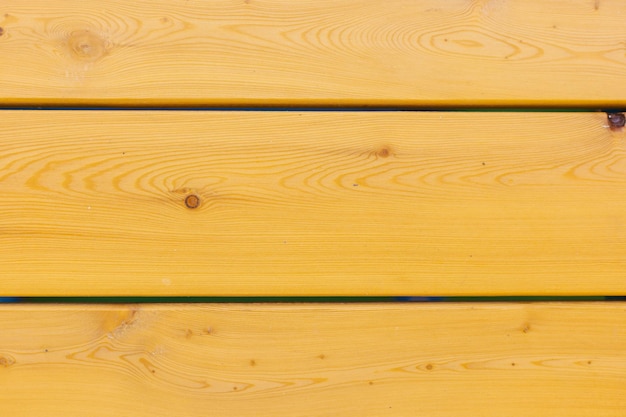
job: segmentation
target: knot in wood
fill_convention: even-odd
[[[2,355],[0,355],[0,367],[4,367],[7,368],[11,366],[15,363],[15,359],[7,355],[6,356]]]
[[[185,198],[185,204],[187,208],[193,209],[197,208],[200,204],[200,199],[197,195],[193,194],[189,195]]]
[[[100,37],[89,30],[79,30],[71,33],[67,42],[73,57],[82,61],[95,61],[106,54],[106,42]]]

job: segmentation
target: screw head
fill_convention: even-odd
[[[622,113],[608,113],[607,116],[609,124],[611,128],[620,128],[625,126],[626,124],[626,116]]]

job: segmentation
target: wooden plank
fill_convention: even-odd
[[[86,295],[531,295],[623,295],[626,291],[626,131],[609,129],[604,113],[286,112],[4,111],[0,128],[0,294],[7,296]]]
[[[242,416],[398,416],[421,415],[439,417],[472,415],[490,416],[621,417],[626,407],[626,309],[624,303],[512,304],[376,305],[278,305],[4,306],[0,307],[0,393],[3,414],[19,417],[117,416],[154,417],[223,415]]]
[[[205,1],[160,0],[55,0],[3,0],[0,6],[0,72],[0,105],[227,106],[235,105],[362,106],[586,106],[592,108],[622,107],[626,106],[625,2],[618,0],[384,0],[237,0]]]

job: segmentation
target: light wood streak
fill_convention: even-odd
[[[181,106],[216,105],[296,105],[315,106],[354,105],[481,106],[554,105],[561,106],[624,107],[626,103],[626,2],[619,0],[299,0],[184,1],[180,0],[28,0],[3,0],[0,4],[0,105],[29,105],[56,104],[134,106],[157,105]]]
[[[624,304],[511,304],[379,305],[284,305],[0,306],[0,402],[4,414],[18,417],[117,416],[154,417],[223,415],[236,416],[399,416],[422,415],[436,417],[470,415],[493,416],[599,417],[622,416],[626,405],[626,310]]]
[[[603,113],[568,113],[244,112],[5,111],[0,128],[0,295],[577,295],[623,295],[626,291],[626,133],[609,129]],[[199,196],[200,206],[192,210],[184,205],[189,195]]]

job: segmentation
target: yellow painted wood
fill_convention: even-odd
[[[604,113],[284,112],[4,111],[0,128],[0,295],[618,295],[626,294],[626,132],[609,128]]]
[[[138,0],[2,0],[0,12],[0,105],[31,105],[54,104],[131,106],[158,105],[293,105],[316,106],[353,105],[480,106],[556,105],[561,106],[624,107],[626,103],[626,3],[621,0],[332,0],[238,0],[226,1]]]
[[[352,305],[248,305],[36,306],[0,306],[0,398],[3,414],[18,417],[128,416],[153,417],[224,415],[235,416],[413,416],[453,417],[470,415],[493,416],[599,417],[622,416],[626,405],[626,315],[624,303],[506,304],[471,304],[442,305],[378,304]]]

